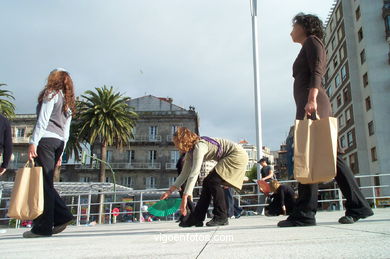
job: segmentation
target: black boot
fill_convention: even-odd
[[[194,217],[190,215],[186,220],[182,220],[179,225],[181,227],[190,227],[194,226],[199,227],[203,227],[203,221],[200,221],[198,220]]]

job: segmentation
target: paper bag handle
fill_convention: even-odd
[[[26,168],[30,166],[31,163],[31,168],[35,167],[35,163],[34,160],[28,160],[24,166],[25,168],[26,166]]]

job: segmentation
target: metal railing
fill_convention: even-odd
[[[136,170],[137,169],[151,169],[149,170],[161,169],[161,163],[151,162],[133,162],[131,163],[110,163],[112,169],[132,169]],[[99,169],[100,167],[100,163],[96,163],[91,166],[92,165],[83,164],[79,164],[75,165],[75,169],[84,169],[88,170]]]
[[[135,135],[134,138],[131,139],[130,142],[161,142],[161,139],[162,141],[161,135]]]
[[[103,194],[106,198],[104,202],[105,209],[104,216],[104,222],[110,224],[116,222],[118,218],[122,221],[137,221],[148,216],[144,208],[145,203],[149,205],[159,200],[158,198],[167,188],[162,189],[144,190],[119,191],[115,192],[116,197],[122,197],[121,201],[113,201],[114,192],[97,192],[95,189],[85,193],[69,194],[65,194],[61,195],[62,198],[69,201],[67,205],[71,210],[75,217],[75,225],[79,226],[83,224],[88,224],[93,220],[97,220],[99,214],[97,209],[100,203],[95,201],[99,201],[98,196]],[[245,183],[243,186],[244,194],[235,193],[233,198],[237,198],[238,206],[246,210],[255,210],[256,208],[268,206],[266,203],[260,203],[260,198],[265,195],[258,191],[258,187],[256,183]],[[390,193],[390,185],[380,185],[364,186],[360,187],[362,191],[368,191],[365,198],[371,203],[373,208],[377,208],[381,204],[377,201],[386,201],[386,206],[390,206],[390,195],[382,195],[381,193],[385,192]],[[317,200],[320,205],[328,203],[333,206],[327,206],[332,210],[344,210],[343,202],[345,201],[339,188],[320,189],[319,193],[329,193],[329,198]],[[382,174],[378,175],[370,175],[356,176],[356,178],[369,178],[378,177],[382,178],[386,177],[390,178],[390,174]],[[0,189],[0,205],[8,204],[10,197],[2,197],[2,189]],[[11,219],[7,217],[1,217],[0,222],[10,225]],[[0,207],[0,217],[6,214],[7,207]],[[296,180],[289,180],[287,181],[279,181],[283,184],[296,184]],[[117,217],[113,217],[113,208],[120,208]],[[175,214],[163,219],[168,220],[175,220]],[[19,227],[20,223],[17,221],[13,223],[15,227]],[[154,196],[153,198],[145,199],[145,196]],[[195,190],[201,189],[201,186],[196,186]],[[195,196],[193,201],[197,201],[199,197]],[[177,191],[172,197],[178,197]]]
[[[168,170],[177,170],[176,165],[178,163],[166,163],[165,168]]]

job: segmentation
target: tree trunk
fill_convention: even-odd
[[[99,197],[99,224],[103,224],[104,222],[105,217],[104,212],[104,194],[100,194]],[[105,172],[106,167],[104,163],[101,162],[100,165],[99,177],[99,181],[102,183],[105,183],[106,179]],[[101,159],[102,161],[106,161],[107,151],[107,146],[106,141],[103,141],[101,147]]]

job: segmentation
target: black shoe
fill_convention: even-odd
[[[59,225],[53,227],[53,229],[52,233],[54,234],[58,234],[65,230],[68,225],[72,223],[73,219],[63,224]]]
[[[229,223],[227,218],[225,219],[216,219],[215,217],[213,218],[212,219],[212,220],[206,223],[206,226],[212,227],[215,226],[220,226],[229,225]]]
[[[189,216],[187,220],[182,220],[179,225],[181,227],[190,227],[194,226],[199,227],[203,227],[203,221],[199,221],[193,217]]]
[[[341,224],[352,224],[356,222],[360,219],[363,219],[371,216],[375,214],[372,211],[370,214],[361,216],[344,216],[342,217],[337,221]]]
[[[295,220],[282,220],[284,221],[280,221],[277,225],[279,227],[294,227],[311,226],[315,226],[316,224],[316,222],[303,222]]]

